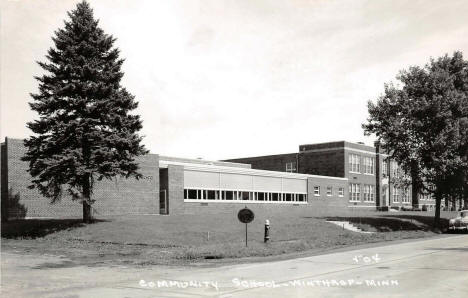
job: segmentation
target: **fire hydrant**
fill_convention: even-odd
[[[270,224],[269,220],[265,220],[265,222],[264,243],[265,243],[269,242],[270,238]]]

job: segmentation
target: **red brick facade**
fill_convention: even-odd
[[[259,158],[249,160],[255,170],[250,170],[250,165],[240,165],[232,163],[183,159],[150,154],[137,158],[144,178],[139,180],[118,178],[95,183],[93,197],[96,201],[93,206],[96,216],[105,215],[136,214],[177,214],[233,212],[246,204],[254,210],[268,210],[272,208],[282,208],[286,211],[292,208],[310,208],[339,213],[349,209],[348,178],[355,179],[347,176],[347,154],[344,148],[327,152],[303,152],[268,158]],[[228,173],[245,170],[248,175],[272,175],[263,171],[256,171],[255,168],[265,167],[269,170],[286,171],[286,163],[295,163],[297,167],[295,171],[321,173],[341,175],[345,177],[310,176],[299,178],[304,180],[304,189],[307,189],[307,201],[287,202],[233,202],[204,200],[199,202],[184,201],[184,174],[188,171],[186,167],[205,167],[208,171],[222,169]],[[81,217],[83,209],[79,201],[73,201],[67,194],[58,202],[51,204],[49,199],[42,197],[37,190],[28,188],[31,183],[31,178],[28,173],[28,164],[20,159],[27,152],[22,140],[7,138],[1,147],[1,156],[2,218],[38,218],[45,217],[56,218]],[[359,182],[371,178],[358,176]],[[324,162],[313,162],[315,159],[323,157]]]
[[[49,199],[41,196],[36,189],[27,188],[31,183],[31,178],[27,171],[29,165],[20,159],[27,152],[22,140],[8,138],[2,145],[1,165],[2,189],[2,215],[9,218],[48,217],[58,218],[73,217],[80,217],[82,213],[82,205],[77,201],[73,201],[66,193],[59,202],[51,204]],[[93,195],[96,201],[93,205],[94,211],[97,215],[140,214],[159,214],[159,176],[158,155],[150,154],[138,158],[140,172],[145,176],[141,180],[116,178],[112,181],[106,181],[96,182]]]
[[[316,144],[299,145],[299,153],[293,153],[278,155],[233,159],[227,160],[232,162],[247,163],[251,163],[253,168],[277,171],[285,171],[287,162],[296,162],[295,167],[297,173],[348,178],[349,185],[346,186],[345,197],[349,198],[348,207],[375,208],[379,209],[392,207],[399,208],[406,206],[413,206],[420,207],[424,204],[430,205],[435,203],[431,199],[426,202],[419,202],[403,201],[402,196],[398,197],[394,200],[393,189],[391,182],[393,177],[391,172],[389,163],[383,163],[387,159],[387,155],[379,152],[379,148],[342,141],[337,142],[332,142]],[[352,155],[359,160],[360,168],[358,171],[353,171],[350,167],[350,156]],[[351,185],[359,185],[360,191],[359,196],[359,200],[353,199],[350,191]],[[369,161],[369,157],[373,162],[373,169],[372,173],[365,173],[364,168],[365,160]],[[363,192],[365,188],[373,190],[373,200],[364,199]],[[387,174],[383,176],[384,166]]]

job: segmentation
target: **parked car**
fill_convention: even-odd
[[[461,210],[463,211],[459,211],[459,216],[455,218],[449,220],[449,230],[455,231],[456,230],[463,230],[468,231],[468,210]]]

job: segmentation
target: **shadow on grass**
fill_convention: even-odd
[[[433,227],[434,220],[434,216],[427,216],[409,215],[405,215],[402,214],[398,215],[385,215],[385,217],[390,218],[398,218],[406,220],[410,220],[414,221],[419,222],[431,228]],[[441,217],[440,220],[440,226],[443,230],[444,229],[448,227],[449,219]]]
[[[1,237],[9,239],[24,238],[31,239],[40,238],[53,233],[64,230],[68,230],[85,226],[81,219],[19,219],[2,223],[1,228]],[[106,221],[107,220],[94,220],[94,223]]]
[[[426,231],[430,229],[430,226],[427,225],[406,220],[402,220],[398,218],[376,217],[327,217],[326,220],[339,221],[347,221],[359,227],[364,230],[374,230],[378,232],[406,231],[412,231],[419,230]],[[372,229],[367,229],[366,226],[368,226]]]
[[[468,252],[468,247],[456,247],[448,248],[434,247],[430,247],[428,248],[424,248],[427,250],[436,250],[451,251],[455,251]]]

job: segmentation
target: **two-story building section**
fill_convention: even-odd
[[[391,208],[399,209],[405,206],[412,206],[421,208],[425,205],[428,210],[433,207],[434,201],[428,196],[418,196],[425,199],[411,204],[411,188],[397,187],[394,181],[403,174],[397,163],[389,159],[387,154],[383,153],[377,143],[375,147],[366,145],[362,143],[353,143],[345,141],[332,142],[300,145],[298,153],[280,154],[276,155],[231,159],[226,161],[250,164],[253,169],[263,169],[315,175],[321,175],[348,178],[347,198],[349,198],[348,207],[373,208],[384,210]],[[336,191],[328,188],[328,192]]]

